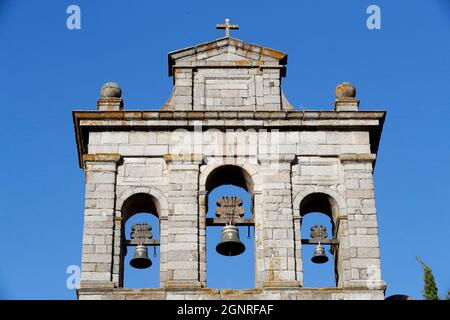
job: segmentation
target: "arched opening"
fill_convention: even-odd
[[[333,198],[326,194],[322,193],[312,193],[305,197],[300,204],[300,214],[301,216],[300,233],[302,237],[302,260],[304,287],[312,287],[316,288],[323,287],[336,287],[338,279],[338,275],[336,267],[338,238],[336,234],[335,221],[337,210],[337,205]],[[320,247],[324,249],[322,253]]]
[[[252,208],[253,194],[253,185],[251,177],[244,169],[238,166],[230,165],[225,165],[215,169],[208,175],[205,185],[206,189],[205,204],[207,225],[206,230],[206,255],[207,267],[206,278],[207,286],[211,288],[219,288],[242,289],[255,287],[255,273],[254,269],[255,265],[254,244],[254,224]],[[240,240],[245,246],[245,251],[241,254],[234,256],[226,256],[219,254],[216,250],[216,246],[221,240],[221,232],[224,226],[220,217],[217,217],[216,212],[218,207],[217,202],[223,197],[236,197],[242,199],[243,216],[238,218],[235,223],[239,231],[239,236]]]
[[[160,219],[159,221],[160,212],[158,200],[149,194],[139,193],[131,196],[124,201],[122,208],[122,238],[121,243],[122,247],[121,268],[122,272],[121,277],[121,286],[128,288],[155,288],[160,287],[160,256],[159,247],[160,231]],[[135,256],[137,246],[140,241],[140,237],[147,234],[143,243],[147,249],[148,257],[151,262],[151,266],[140,268],[131,267],[130,263]],[[144,229],[141,225],[145,225]]]
[[[206,191],[209,192],[219,186],[224,185],[233,185],[244,189],[251,194],[253,194],[253,184],[252,179],[249,173],[241,167],[233,165],[224,165],[214,169],[208,176],[205,183]]]

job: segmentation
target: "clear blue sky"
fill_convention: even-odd
[[[248,42],[259,44],[287,52],[289,56],[288,71],[283,86],[288,99],[298,108],[332,110],[335,84],[348,80],[357,86],[362,110],[381,109],[388,112],[380,147],[375,176],[383,278],[388,284],[387,294],[403,293],[421,298],[422,271],[414,256],[419,255],[433,268],[441,296],[450,288],[449,256],[450,196],[450,0],[384,1],[380,0],[316,1],[271,1],[164,1],[0,0],[0,133],[1,137],[0,212],[0,298],[74,299],[76,293],[66,289],[66,266],[80,263],[84,196],[84,175],[78,166],[71,111],[75,109],[95,110],[100,86],[107,81],[116,81],[121,84],[126,105],[129,109],[158,109],[171,94],[171,80],[167,74],[167,52],[215,39],[224,35],[213,27],[227,17],[242,27],[234,36]],[[382,12],[382,30],[366,29],[366,9],[370,3],[380,5]],[[82,9],[82,29],[70,31],[66,28],[66,7],[74,3]],[[251,271],[251,264],[245,263],[244,268]],[[227,286],[225,281],[216,286]]]

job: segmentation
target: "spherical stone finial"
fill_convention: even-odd
[[[337,99],[344,98],[355,98],[356,96],[356,88],[352,84],[347,82],[343,82],[336,87],[336,97]]]
[[[102,98],[121,98],[121,96],[122,92],[120,87],[119,84],[118,84],[114,82],[108,82],[103,85],[100,93]]]

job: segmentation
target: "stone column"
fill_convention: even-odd
[[[264,102],[263,106],[258,105],[257,109],[263,111],[274,110],[281,110],[281,92],[280,88],[281,78],[281,66],[263,66],[263,77],[262,81]]]
[[[301,219],[302,219],[299,214],[295,214],[295,209],[293,210],[294,214],[293,216],[294,232],[294,239],[295,249],[294,254],[296,265],[296,280],[298,281],[299,285],[303,287],[304,284],[303,271],[302,250],[301,241],[302,236],[301,231]],[[296,211],[299,213],[299,210]]]
[[[186,288],[201,287],[199,264],[199,210],[198,201],[199,167],[202,162],[203,156],[195,154],[179,155],[169,155],[163,156],[168,164],[169,186],[169,192],[168,197],[170,212],[167,224],[167,234],[168,238],[167,255],[167,279],[165,286],[174,288]]]
[[[123,287],[124,283],[124,268],[123,263],[126,252],[129,248],[125,248],[122,244],[122,233],[124,230],[123,219],[120,211],[115,210],[115,214],[114,221],[113,244],[114,244],[113,249],[112,257],[113,261],[112,272],[112,280],[115,286]]]
[[[263,185],[261,199],[263,213],[262,214],[262,224],[263,234],[262,245],[264,253],[263,261],[257,261],[258,264],[264,263],[263,268],[262,279],[258,277],[258,285],[265,287],[297,287],[301,285],[297,280],[295,254],[294,228],[291,175],[291,165],[295,158],[295,155],[279,155],[271,156],[259,156],[260,166],[260,173]],[[260,265],[256,268],[261,270]]]
[[[192,67],[175,67],[174,70],[174,94],[173,92],[174,102],[177,110],[192,110],[193,106],[193,71]]]
[[[348,227],[348,216],[343,216],[339,215],[333,222],[335,226],[336,230],[336,237],[340,244],[335,248],[334,256],[335,272],[337,279],[336,286],[339,288],[347,287],[351,279],[351,273],[349,248]]]
[[[207,212],[206,210],[207,194],[205,190],[200,190],[198,195],[199,211],[199,263],[200,281],[202,287],[206,287],[206,281],[207,277],[206,272],[206,255],[207,251],[206,246],[206,218]]]
[[[160,222],[160,287],[163,288],[165,287],[165,284],[168,278],[167,263],[167,257],[168,235],[168,216],[164,216],[159,218]]]
[[[115,242],[113,237],[114,225],[116,172],[117,174],[117,164],[121,158],[119,154],[88,154],[83,156],[86,181],[86,186],[83,236],[81,277],[80,288],[105,287],[118,286],[118,277],[113,277],[113,249]]]
[[[375,154],[344,154],[340,157],[345,173],[346,190],[348,213],[347,231],[348,243],[350,280],[342,285],[345,287],[359,287],[373,289],[383,289],[385,285],[381,278],[379,245],[373,182],[373,163],[375,159]]]

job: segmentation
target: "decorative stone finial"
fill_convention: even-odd
[[[356,88],[352,84],[347,82],[343,82],[336,87],[336,97],[337,99],[344,98],[355,98],[356,96]]]
[[[100,92],[101,97],[98,101],[98,111],[119,111],[123,109],[123,105],[122,92],[120,87],[118,83],[112,82],[108,82],[103,85]]]
[[[343,82],[336,87],[336,95],[335,106],[334,111],[359,111],[359,101],[356,97],[356,88],[352,84],[347,82]]]
[[[119,84],[114,82],[108,82],[104,84],[101,89],[101,97],[104,98],[121,98],[121,93],[122,95],[121,89]]]

